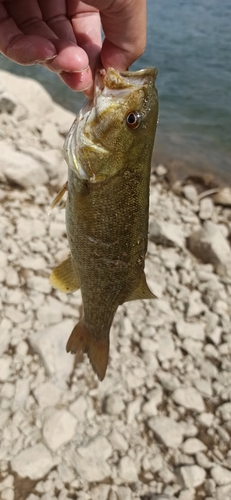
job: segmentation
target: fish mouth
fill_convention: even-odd
[[[99,95],[109,97],[118,96],[118,94],[122,95],[127,92],[129,92],[134,88],[139,87],[145,84],[150,84],[154,82],[157,76],[158,72],[156,68],[152,67],[148,67],[137,71],[118,71],[113,68],[103,69],[97,69],[95,76],[95,81],[94,96],[93,100],[94,105]]]

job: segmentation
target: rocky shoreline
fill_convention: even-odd
[[[172,178],[165,165],[158,165],[151,175],[149,247],[146,266],[147,282],[157,297],[155,301],[139,301],[125,304],[117,312],[111,332],[111,346],[109,367],[105,380],[99,384],[86,359],[76,359],[65,352],[65,345],[70,332],[80,313],[81,299],[79,293],[64,295],[50,288],[48,278],[50,270],[68,254],[63,210],[55,210],[49,215],[50,206],[54,196],[66,180],[66,166],[61,156],[64,138],[75,116],[55,104],[39,83],[0,71],[0,230],[1,240],[0,253],[1,313],[0,348],[0,497],[4,500],[64,500],[68,499],[91,500],[226,500],[231,499],[231,382],[231,197],[230,186],[220,189],[210,177],[189,178],[183,182]]]

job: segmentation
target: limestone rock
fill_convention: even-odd
[[[157,416],[152,418],[148,420],[148,426],[165,446],[173,448],[178,448],[183,440],[183,430],[180,424],[172,419],[163,415],[161,416]]]
[[[97,481],[102,481],[111,476],[111,470],[109,466],[106,461],[110,457],[112,453],[112,448],[107,438],[102,436],[98,436],[91,441],[85,446],[79,447],[72,457],[74,466],[75,466],[76,470],[82,479],[92,482]]]
[[[33,480],[39,479],[46,475],[53,466],[53,461],[52,457],[50,453],[44,444],[40,443],[30,447],[26,448],[21,451],[11,460],[11,464],[12,470],[22,477],[28,477]]]
[[[194,488],[199,486],[204,483],[205,477],[206,477],[206,473],[203,468],[197,465],[193,465],[189,466],[184,466],[180,467],[179,472],[182,481],[185,488]]]
[[[133,460],[129,457],[125,456],[121,458],[121,459],[118,466],[118,473],[120,477],[124,482],[129,484],[130,483],[136,482],[138,479],[137,469],[135,464]]]
[[[32,347],[41,357],[47,372],[58,386],[62,387],[66,387],[66,383],[73,369],[74,360],[74,356],[70,356],[66,351],[66,344],[74,325],[72,320],[67,319],[61,323],[31,334],[29,341]]]
[[[74,437],[76,426],[76,420],[74,416],[66,410],[62,409],[63,410],[56,410],[45,422],[43,429],[43,435],[46,442],[48,446],[52,451],[56,451],[59,447],[68,442]]]
[[[163,221],[159,221],[153,220],[150,225],[149,233],[150,235],[150,240],[158,244],[161,244],[165,246],[170,246],[184,248],[185,238],[183,232],[180,226],[174,224],[169,222]]]
[[[49,179],[47,174],[45,171],[37,161],[27,155],[17,151],[12,150],[12,148],[6,143],[2,143],[0,151],[0,156],[1,172],[5,179],[11,183],[15,184],[25,189],[27,188],[34,187],[48,183]]]
[[[218,486],[227,485],[227,484],[231,484],[231,471],[219,465],[215,465],[211,470],[211,475],[214,480]]]
[[[199,412],[199,413],[204,411],[205,407],[204,402],[202,397],[198,391],[192,387],[181,387],[177,389],[172,393],[172,397],[175,403],[184,407],[185,408],[193,410]]]
[[[206,221],[202,229],[191,234],[188,241],[188,245],[191,252],[204,262],[213,264],[218,274],[226,276],[230,274],[231,264],[231,249],[229,244],[227,240],[223,235],[217,225],[209,221]]]

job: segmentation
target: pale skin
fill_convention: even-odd
[[[88,96],[92,96],[93,90],[94,72],[100,56],[103,68],[113,67],[121,71],[125,70],[143,53],[146,43],[146,0],[87,0],[83,1],[75,0],[0,0],[0,52],[16,63],[23,65],[41,64],[51,71],[57,73],[64,83],[76,91],[83,91]],[[101,36],[101,25],[105,35],[103,43]]]

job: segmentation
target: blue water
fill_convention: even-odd
[[[159,73],[157,83],[160,101],[160,110],[155,152],[157,160],[182,162],[200,171],[212,171],[231,183],[231,6],[231,0],[154,0],[148,0],[148,26],[147,49],[143,56],[132,67],[136,69],[151,65],[157,66]],[[16,65],[0,56],[0,67],[18,74],[36,78],[45,86],[55,100],[68,108],[77,112],[83,101],[83,97],[71,91],[53,74],[38,66],[28,68]]]

